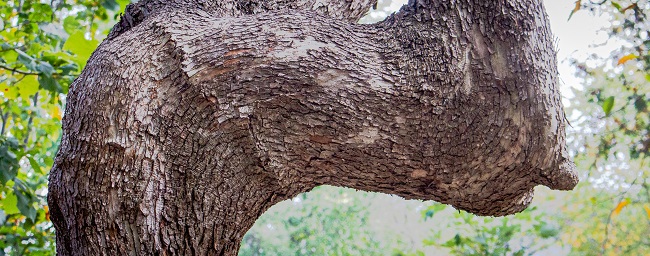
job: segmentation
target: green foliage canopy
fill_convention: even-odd
[[[79,73],[101,38],[107,33],[108,25],[127,4],[129,0],[67,0],[46,2],[31,0],[9,0],[0,2],[0,90],[0,254],[21,255],[25,254],[40,255],[53,255],[54,243],[53,230],[46,201],[47,171],[52,167],[61,134],[60,130],[63,105],[68,87]]]

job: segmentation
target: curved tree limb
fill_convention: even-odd
[[[330,6],[350,8],[333,18],[327,8],[292,8],[308,1],[277,1],[277,10],[250,0],[242,12],[241,1],[213,3],[142,1],[124,15],[134,19],[120,23],[94,53],[81,76],[71,85],[64,121],[64,136],[50,178],[49,204],[57,231],[57,250],[63,254],[151,254],[236,254],[243,234],[266,209],[277,202],[323,184],[389,193],[409,198],[439,201],[481,215],[504,215],[521,211],[531,202],[533,187],[540,184],[555,189],[571,189],[578,181],[566,151],[564,137],[565,119],[558,90],[556,63],[548,23],[541,1],[462,2],[412,1],[398,12],[377,25],[351,24],[373,1],[332,2]]]

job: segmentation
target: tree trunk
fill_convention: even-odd
[[[522,211],[532,200],[533,187],[540,184],[555,189],[572,189],[578,181],[566,152],[564,136],[565,120],[558,91],[556,61],[547,18],[540,0],[477,1],[413,1],[379,24],[354,24],[375,2],[370,0],[218,1],[144,0],[128,7],[121,21],[94,53],[80,77],[70,87],[63,125],[64,136],[50,178],[49,202],[57,238],[57,251],[62,255],[236,255],[243,236],[261,214],[272,205],[323,184],[394,194],[409,198],[439,201],[481,215],[505,215]]]

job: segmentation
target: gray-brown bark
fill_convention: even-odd
[[[57,234],[57,251],[64,255],[206,255],[235,255],[245,232],[264,211],[273,204],[324,184],[395,194],[404,197],[439,201],[481,215],[504,215],[522,211],[532,200],[532,187],[542,184],[554,189],[571,189],[577,182],[572,163],[567,159],[564,137],[565,121],[558,90],[556,64],[547,18],[540,0],[498,1],[465,0],[457,2],[413,1],[383,22],[370,25],[353,24],[374,2],[369,0],[329,2],[331,9],[317,5],[324,1],[271,1],[261,5],[253,1],[222,1],[218,2],[143,0],[131,9],[95,52],[79,78],[71,86],[64,119],[64,134],[50,179],[49,201]]]

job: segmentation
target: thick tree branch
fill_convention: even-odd
[[[564,133],[565,120],[557,87],[557,71],[548,22],[539,0],[494,2],[474,1],[448,2],[414,1],[382,23],[370,25],[353,24],[357,11],[349,11],[345,19],[336,19],[317,8],[293,9],[280,5],[277,10],[265,5],[241,6],[242,1],[205,3],[202,7],[187,7],[181,2],[167,2],[163,9],[146,0],[114,28],[112,37],[100,46],[70,90],[63,123],[64,134],[51,176],[49,199],[53,221],[57,229],[57,249],[62,253],[96,254],[123,255],[128,251],[176,254],[236,254],[241,238],[257,217],[273,204],[323,184],[396,194],[408,198],[435,200],[481,215],[503,215],[521,211],[531,202],[533,187],[542,184],[555,189],[570,189],[578,182],[565,148]],[[366,10],[373,1],[361,1],[349,10]]]
[[[327,1],[315,0],[227,0],[212,1],[194,0],[189,1],[183,0],[143,0],[136,3],[128,5],[118,24],[116,24],[108,36],[108,40],[136,26],[148,17],[164,9],[172,10],[187,9],[199,10],[207,12],[216,17],[228,16],[232,17],[281,10],[309,10],[317,13],[335,18],[345,19],[355,23],[368,12],[372,6],[376,6],[378,0],[331,0]]]

